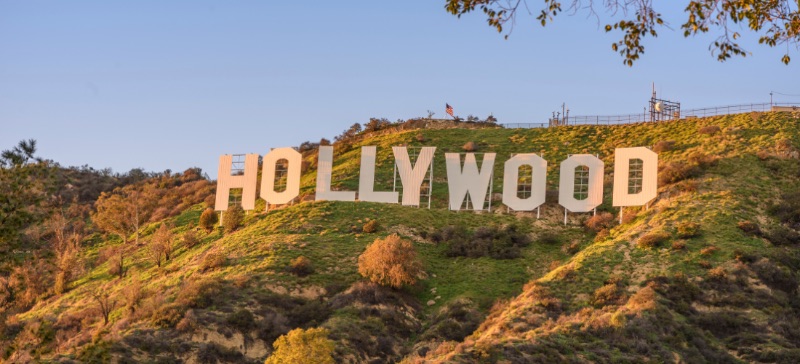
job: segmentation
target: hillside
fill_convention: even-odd
[[[188,209],[174,209],[140,228],[140,244],[97,231],[83,239],[78,259],[82,268],[63,294],[43,289],[27,308],[8,309],[2,327],[2,359],[8,362],[140,362],[171,363],[262,362],[271,354],[273,341],[293,328],[324,327],[335,344],[334,357],[339,362],[377,363],[386,362],[800,362],[800,330],[798,288],[800,229],[800,118],[792,113],[752,113],[659,123],[613,126],[575,126],[544,129],[458,128],[386,132],[335,143],[333,179],[335,188],[357,191],[360,146],[377,145],[376,190],[391,190],[393,184],[392,145],[436,146],[432,209],[359,202],[310,202],[316,180],[314,148],[305,151],[306,169],[301,180],[303,201],[264,212],[263,200],[240,228],[231,233],[198,229],[198,220],[207,203],[198,191],[191,199],[163,198],[161,204],[194,202]],[[497,152],[493,192],[502,192],[503,163],[512,153],[537,152],[548,161],[548,199],[538,220],[535,213],[510,213],[496,200],[491,213],[448,212],[444,152],[461,152],[467,142],[475,142],[478,152]],[[628,208],[618,225],[618,209],[610,206],[614,147],[651,146],[660,153],[659,196],[648,208]],[[425,275],[418,284],[397,291],[368,283],[358,273],[357,258],[372,241],[395,233],[412,242],[422,261]],[[571,153],[595,153],[606,163],[605,196],[597,215],[570,213],[568,226],[552,192],[557,188],[559,163]],[[455,245],[479,244],[481,234],[494,242],[524,234],[530,242],[481,257],[454,255]],[[160,266],[153,261],[149,243],[163,223],[171,228],[174,251]],[[293,272],[291,262],[302,255],[313,264],[310,274]],[[124,252],[126,271],[121,279],[113,270],[118,252]],[[182,237],[188,231],[195,231],[199,241],[186,243]],[[365,233],[364,225],[375,219],[379,229]],[[14,302],[15,295],[4,293],[2,302]],[[109,307],[106,324],[101,307]]]

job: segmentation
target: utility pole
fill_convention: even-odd
[[[772,108],[773,104],[773,91],[771,91],[770,94],[770,105]]]

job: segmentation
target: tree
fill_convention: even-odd
[[[4,167],[8,166],[13,167],[21,167],[27,165],[32,161],[39,162],[43,160],[34,156],[37,148],[36,147],[37,142],[33,139],[19,141],[17,146],[9,150],[3,151],[0,155],[0,166]]]
[[[113,275],[117,275],[120,279],[125,276],[125,272],[124,258],[126,254],[125,246],[121,245],[114,248],[111,255],[114,260],[109,262],[109,274]]]
[[[789,64],[788,46],[800,44],[800,15],[797,2],[789,0],[690,0],[685,8],[686,20],[680,27],[685,37],[711,32],[721,35],[708,47],[720,62],[735,56],[745,56],[749,53],[736,42],[742,36],[737,30],[743,25],[759,37],[759,43],[771,47],[787,44],[787,53],[780,59],[784,64]],[[610,0],[600,4],[610,18],[604,28],[606,32],[617,31],[622,32],[622,39],[612,43],[612,50],[619,52],[625,64],[631,66],[644,52],[643,38],[649,36],[656,37],[660,28],[670,26],[655,8],[652,1],[632,1]],[[518,9],[532,13],[527,0],[506,1],[502,0],[446,0],[445,10],[459,17],[478,9],[486,15],[488,24],[499,32],[503,32],[507,24],[511,25],[509,31],[513,29]],[[544,26],[563,11],[562,4],[559,0],[543,0],[542,8],[534,12],[539,23]],[[572,14],[584,12],[600,21],[600,15],[596,10],[594,1],[572,0],[565,9]]]
[[[110,313],[114,310],[116,302],[110,296],[107,292],[99,291],[92,293],[92,298],[97,302],[99,311],[103,317],[104,321],[104,325],[108,325]]]
[[[334,346],[333,340],[328,339],[328,330],[321,328],[312,328],[305,330],[301,328],[297,328],[284,335],[279,337],[273,344],[274,349],[273,353],[265,362],[265,364],[334,364],[332,356]]]
[[[148,250],[155,263],[160,267],[163,258],[167,261],[169,261],[173,250],[173,235],[166,223],[161,225],[152,236],[152,237],[148,247]]]
[[[51,169],[46,162],[34,156],[36,149],[36,141],[32,139],[27,141],[22,141],[15,147],[0,153],[0,253],[3,253],[18,247],[20,242],[19,236],[20,232],[37,220],[41,214],[40,204],[47,195],[47,187],[45,183]],[[0,260],[10,258],[10,254],[1,254]]]
[[[164,256],[163,247],[154,240],[156,239],[152,239],[148,245],[148,253],[155,263],[156,263],[157,267],[160,267]]]
[[[120,236],[127,245],[129,235],[135,233],[135,243],[139,244],[139,229],[142,222],[147,221],[154,210],[157,196],[152,188],[145,189],[135,185],[129,185],[122,188],[116,188],[111,193],[103,192],[95,203],[96,212],[90,217],[96,226],[102,230]],[[121,279],[125,274],[125,268],[124,261],[126,249],[123,245],[117,249],[118,258],[113,264],[110,270],[111,275],[117,274]]]
[[[364,132],[373,132],[378,131],[387,127],[391,125],[391,122],[385,118],[370,118],[369,122],[364,125]]]
[[[358,271],[361,275],[378,284],[395,288],[400,288],[405,285],[412,285],[416,283],[418,277],[422,272],[422,265],[411,242],[400,238],[396,233],[383,239],[377,239],[358,257]]]
[[[206,208],[201,214],[199,220],[199,224],[202,228],[208,232],[212,231],[214,227],[218,221],[217,213],[211,208]]]
[[[335,137],[334,139],[336,142],[345,141],[354,137],[359,133],[362,131],[362,126],[358,123],[354,123],[354,124],[350,126],[347,130],[343,131],[340,135]]]
[[[130,185],[122,188],[118,188],[110,193],[102,193],[95,204],[96,208],[96,212],[92,215],[92,219],[97,226],[102,230],[118,235],[127,243],[130,235],[135,233],[135,242],[139,244],[139,232],[140,224],[148,220],[154,209],[155,205],[155,199],[152,190],[148,190],[142,191],[134,185]]]
[[[167,224],[161,224],[157,231],[153,235],[153,239],[161,245],[161,249],[164,253],[164,258],[167,262],[172,256],[172,252],[174,249],[174,245],[172,245],[172,241],[174,237],[174,234],[172,234],[171,226]]]

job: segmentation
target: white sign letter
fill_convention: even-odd
[[[228,206],[230,190],[234,188],[242,188],[243,190],[241,203],[244,210],[253,210],[255,206],[256,191],[258,162],[259,154],[245,154],[243,174],[231,175],[232,159],[232,155],[222,155],[219,162],[215,206],[215,210],[220,211],[226,211]]]
[[[363,146],[362,148],[361,163],[359,181],[359,200],[363,201],[385,203],[397,203],[400,195],[396,192],[374,192],[374,186],[375,174],[376,146]]]
[[[333,146],[319,146],[319,151],[317,171],[317,182],[315,200],[346,201],[355,201],[355,192],[351,191],[331,191],[332,170],[333,160]]]
[[[657,177],[658,155],[650,149],[643,147],[637,147],[633,148],[619,148],[615,150],[614,186],[612,206],[642,206],[657,196]]]
[[[547,162],[536,154],[518,154],[505,162],[504,171],[503,203],[510,208],[516,211],[532,211],[545,202],[546,190],[546,184]],[[523,199],[518,196],[519,167],[524,165],[531,166],[531,195],[527,198]]]
[[[393,152],[403,188],[402,205],[419,206],[421,184],[429,170],[436,148],[434,147],[423,147],[418,156],[415,164],[412,168],[406,147],[393,147]]]
[[[287,204],[299,195],[301,171],[302,155],[292,148],[277,148],[272,150],[263,157],[263,163],[261,187],[260,196],[269,204]],[[286,187],[284,191],[280,192],[275,192],[276,163],[281,159],[285,159],[287,163]]]
[[[577,155],[572,155],[561,163],[560,170],[559,204],[572,212],[586,212],[591,211],[596,207],[602,203],[603,193],[603,183],[604,163],[595,156],[586,154],[579,154]],[[583,198],[581,199],[576,198],[575,194],[576,182],[581,189],[579,191]],[[580,174],[576,177],[576,168],[581,168]]]
[[[479,172],[474,153],[467,153],[465,159],[463,169],[461,168],[460,157],[458,153],[445,153],[448,180],[449,194],[449,202],[451,210],[459,210],[468,192],[474,209],[483,211],[489,184],[492,176],[496,153],[484,153],[483,161]]]

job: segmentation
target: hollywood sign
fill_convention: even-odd
[[[422,147],[413,166],[406,147],[398,146],[392,148],[396,170],[400,177],[402,188],[402,201],[397,191],[374,191],[375,177],[376,146],[361,147],[361,156],[358,194],[354,191],[335,191],[331,189],[333,162],[333,146],[319,146],[315,200],[350,201],[364,201],[419,206],[422,184],[426,177],[432,182],[432,164],[436,147]],[[614,164],[613,206],[643,206],[656,197],[658,155],[646,147],[616,148]],[[595,156],[587,154],[573,154],[561,162],[558,203],[570,212],[590,212],[603,202],[604,162]],[[480,169],[474,153],[445,153],[450,210],[460,210],[468,194],[475,210],[485,210],[494,169],[496,153],[484,153]],[[533,211],[545,202],[547,161],[533,153],[515,154],[504,163],[502,203],[516,211]],[[300,195],[300,186],[302,155],[292,148],[276,148],[263,156],[261,186],[259,196],[269,204],[288,204]],[[259,154],[245,154],[243,174],[231,175],[232,155],[221,155],[219,163],[215,210],[227,211],[231,189],[242,189],[242,206],[245,211],[255,209]],[[529,166],[532,194],[523,198],[517,195],[521,166]],[[280,160],[285,160],[286,172],[286,186],[282,191],[275,191],[276,166]],[[580,171],[585,193],[576,198],[575,191],[576,171]]]

